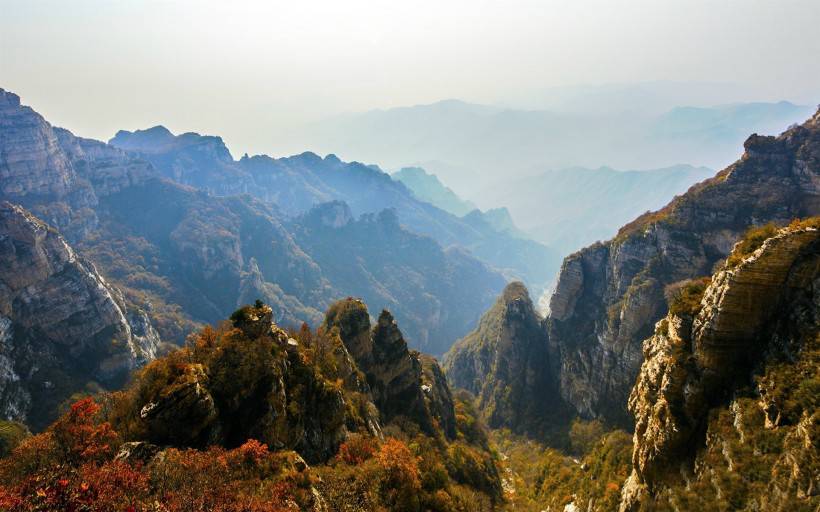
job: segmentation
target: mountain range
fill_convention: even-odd
[[[546,317],[539,316],[522,284],[510,284],[473,332],[455,344],[445,359],[445,369],[453,385],[476,393],[481,415],[491,425],[560,445],[573,417],[598,421],[599,428],[634,430],[632,461],[608,462],[602,479],[632,473],[621,487],[621,496],[604,492],[580,473],[572,505],[587,504],[589,510],[653,510],[710,508],[741,510],[816,506],[817,442],[809,433],[817,424],[816,388],[820,378],[816,362],[819,331],[817,295],[820,194],[820,110],[804,123],[790,128],[779,136],[749,136],[741,159],[654,212],[648,212],[622,227],[614,238],[585,248],[565,258]],[[533,484],[542,501],[562,500],[554,495],[575,470],[567,470],[564,477],[547,476]],[[555,464],[552,454],[542,463]],[[604,435],[601,442],[616,442]]]
[[[544,170],[577,166],[596,168],[605,165],[626,169],[657,169],[683,163],[720,169],[734,160],[749,133],[771,134],[810,115],[815,108],[786,102],[694,105],[679,104],[661,111],[651,108],[606,108],[606,102],[599,97],[600,108],[568,108],[540,109],[491,106],[452,99],[429,104],[346,114],[320,121],[282,135],[290,144],[334,151],[349,158],[379,162],[391,168],[418,165],[437,175],[469,199],[486,208],[511,205],[497,202],[488,190],[500,180],[492,178],[502,174],[504,181],[536,174]]]
[[[557,208],[557,222],[589,228],[548,234],[569,247],[620,229],[564,258],[545,312],[532,300],[557,266],[557,252],[523,235],[544,224],[531,218],[518,229],[515,207],[450,213],[423,198],[451,208],[466,204],[425,170],[403,171],[395,179],[375,166],[307,153],[278,159],[262,155],[235,160],[220,138],[190,133],[175,135],[162,127],[119,133],[107,144],[54,127],[11,92],[0,92],[0,509],[22,510],[314,510],[496,511],[817,510],[820,349],[820,111],[776,136],[752,134],[737,161],[693,186],[709,169],[686,166],[647,171],[569,169],[511,184],[511,198],[526,191]],[[675,143],[796,107],[780,104],[670,113],[669,140]],[[646,204],[679,194],[660,208],[640,214]],[[470,115],[495,117],[492,108],[469,106]],[[442,365],[413,347],[446,356]],[[464,113],[464,104],[447,104],[443,108]],[[533,201],[520,208],[550,211]]]

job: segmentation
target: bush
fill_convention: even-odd
[[[667,286],[666,293],[670,313],[677,316],[688,315],[694,316],[701,310],[701,302],[706,289],[711,282],[711,277],[706,277],[702,278],[683,281]]]
[[[4,421],[0,420],[0,459],[11,453],[24,439],[30,435],[27,428],[23,425],[19,423],[11,421]]]
[[[732,268],[736,266],[761,246],[765,240],[777,234],[778,228],[774,223],[768,223],[758,227],[753,227],[749,228],[741,239],[735,246],[726,263],[727,267]]]

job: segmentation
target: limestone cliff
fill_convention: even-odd
[[[402,417],[415,422],[425,433],[434,434],[440,429],[449,438],[455,437],[455,415],[452,398],[443,373],[434,358],[409,350],[407,344],[392,315],[384,309],[371,330],[369,314],[364,303],[356,299],[349,298],[337,302],[329,309],[323,325],[323,329],[336,329],[359,369],[365,374],[370,395],[379,411],[383,424]]]
[[[749,226],[772,222],[780,224],[820,213],[820,116],[819,112],[802,125],[793,127],[777,137],[752,136],[748,138],[742,158],[709,180],[695,186],[660,211],[646,214],[625,227],[610,241],[593,245],[566,258],[550,303],[550,314],[546,322],[551,360],[555,363],[562,396],[581,414],[588,417],[602,417],[626,425],[630,422],[624,406],[642,362],[641,341],[651,335],[654,324],[666,314],[665,287],[680,281],[710,274],[715,264],[728,254],[734,243]]]
[[[551,420],[556,420],[566,409],[559,396],[557,384],[550,366],[546,332],[524,285],[517,281],[507,286],[492,308],[482,317],[476,330],[457,342],[446,357],[445,368],[449,379],[454,385],[468,390],[477,396],[483,414],[490,427],[509,427],[516,431],[541,432]]]
[[[820,381],[820,233],[817,219],[780,230],[751,254],[725,266],[714,275],[701,300],[684,309],[677,308],[657,324],[654,335],[643,342],[644,361],[629,400],[629,408],[636,418],[632,475],[625,486],[622,510],[644,510],[657,502],[688,509],[727,505],[734,509],[754,510],[815,509],[820,503],[818,488],[817,390]]]
[[[54,417],[56,406],[72,394],[96,382],[105,385],[120,385],[131,369],[154,357],[159,337],[142,312],[126,310],[118,291],[110,286],[97,272],[93,265],[79,257],[56,231],[19,206],[4,201],[0,206],[0,417],[26,421],[37,429]]]
[[[101,197],[117,191],[126,186],[138,183],[156,174],[148,163],[115,148],[99,142],[76,137],[66,130],[52,127],[42,116],[29,107],[21,105],[19,96],[0,88],[0,164],[0,199],[5,199],[24,206],[37,216],[58,229],[73,242],[86,235],[98,225],[99,219],[94,209]]]

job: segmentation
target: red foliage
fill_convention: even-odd
[[[101,460],[111,455],[119,437],[108,422],[96,424],[95,419],[101,407],[91,398],[85,398],[73,404],[69,412],[64,415],[53,424],[51,430],[58,445],[62,450],[64,456],[68,462],[77,463],[94,460]]]
[[[348,440],[339,447],[338,456],[343,462],[349,465],[358,465],[373,457],[378,448],[373,438],[364,436],[355,435],[351,435]]]

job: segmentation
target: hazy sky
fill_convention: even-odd
[[[516,1],[446,0],[405,2],[348,0],[230,1],[0,0],[0,87],[14,91],[53,122],[83,135],[107,140],[119,128],[134,129],[162,123],[174,131],[193,131],[222,135],[236,156],[244,151],[277,153],[273,134],[295,124],[340,112],[431,102],[445,98],[494,103],[513,103],[516,98],[550,86],[663,80],[732,82],[745,86],[764,99],[808,100],[820,89],[820,0],[616,0]]]

